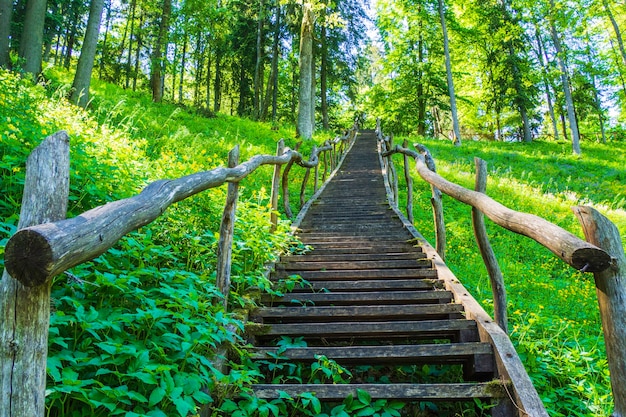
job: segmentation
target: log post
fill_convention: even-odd
[[[227,308],[231,279],[232,249],[234,230],[234,225],[236,217],[236,208],[238,197],[238,191],[239,185],[238,181],[228,182],[228,188],[225,206],[221,222],[217,253],[216,278],[216,284],[219,290],[224,295],[223,304],[225,311]],[[228,168],[233,168],[239,164],[239,146],[237,145],[229,152],[228,163]]]
[[[407,218],[412,225],[414,223],[413,206],[413,180],[410,174],[410,169],[409,156],[403,153],[404,165],[404,172],[407,189],[407,201],[406,206]],[[403,147],[406,148],[408,147],[408,140],[405,139],[403,142]]]
[[[435,185],[431,183],[431,190],[432,194],[431,203],[433,210],[436,240],[436,250],[437,252],[445,262],[445,255],[447,243],[441,191]],[[435,163],[428,149],[422,145],[415,143],[414,146],[424,158],[425,165],[432,173],[436,173],[436,168]]]
[[[325,182],[326,180],[328,163],[327,158],[328,151],[324,151],[323,154],[323,165],[322,178],[322,182]]]
[[[472,220],[475,237],[482,257],[488,272],[490,279],[494,302],[494,318],[497,324],[508,334],[507,299],[503,276],[496,257],[489,241],[484,220],[484,215],[476,208],[472,206]],[[475,191],[482,193],[486,192],[487,175],[486,162],[479,158],[475,158],[476,172],[475,187]]]
[[[50,299],[51,279],[36,287],[26,287],[15,279],[14,280],[5,269],[0,286],[0,417],[15,417],[28,416],[41,417],[45,415],[45,401],[46,369],[50,312]],[[26,176],[18,229],[59,220],[66,217],[69,188],[69,138],[66,132],[61,131],[45,139],[29,156],[26,165]]]
[[[611,266],[603,271],[594,273],[597,294],[604,335],[614,402],[614,408],[613,417],[626,417],[626,347],[624,343],[626,339],[626,257],[619,231],[613,223],[595,209],[587,206],[573,207],[574,212],[581,224],[587,241],[605,250],[612,258]]]
[[[293,158],[287,164],[283,172],[282,176],[282,180],[281,185],[282,183],[283,202],[283,206],[286,216],[291,219],[293,215],[290,205],[289,188],[289,174],[294,162]]]
[[[278,220],[278,198],[280,183],[280,178],[281,165],[274,165],[274,170],[272,182],[271,195],[270,202],[271,200],[271,213],[270,217],[271,223],[271,227],[270,229],[272,233],[276,231]],[[277,145],[277,156],[281,156],[284,151],[284,140],[280,139]]]

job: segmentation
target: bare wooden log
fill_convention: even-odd
[[[406,207],[407,217],[410,223],[414,224],[413,205],[413,182],[412,178],[410,174],[409,156],[405,154],[403,155],[404,163],[404,172],[407,189],[407,200]],[[403,143],[403,147],[406,148],[408,147],[408,141],[405,139]]]
[[[475,237],[490,278],[494,304],[494,319],[504,332],[508,334],[507,297],[503,276],[494,252],[489,241],[484,220],[484,215],[477,209],[472,207],[472,220]],[[482,193],[486,192],[487,175],[486,162],[479,158],[475,158],[476,172],[475,187],[475,191]]]
[[[174,180],[162,180],[151,183],[139,194],[133,197],[106,204],[88,211],[74,218],[61,221],[34,226],[21,230],[10,239],[5,249],[5,265],[11,275],[27,286],[40,285],[52,277],[74,266],[96,257],[112,246],[123,236],[129,232],[149,223],[162,214],[170,205],[207,189],[222,185],[225,181],[239,181],[260,166],[268,164],[284,164],[299,154],[292,151],[279,156],[257,155],[234,168],[221,167],[210,171],[196,173]]]
[[[594,272],[598,301],[602,322],[613,395],[614,403],[613,417],[626,417],[626,347],[623,343],[626,339],[626,257],[621,237],[617,228],[613,223],[595,209],[585,206],[579,206],[572,209],[581,223],[586,239],[590,242],[607,251],[612,258],[610,267],[602,271]]]
[[[325,182],[327,176],[328,164],[328,157],[327,155],[329,151],[324,151],[322,155],[323,155],[323,165],[322,178],[322,182]]]
[[[281,165],[275,165],[274,170],[272,181],[270,202],[271,208],[270,220],[271,222],[271,230],[272,234],[276,230],[278,221],[278,206],[279,184]],[[284,150],[284,140],[280,139],[277,145],[277,156],[283,155]]]
[[[219,239],[218,243],[216,273],[216,284],[219,290],[223,295],[223,305],[225,310],[227,309],[229,292],[230,292],[232,257],[232,249],[234,230],[234,225],[236,217],[236,208],[238,196],[238,182],[229,182],[225,206],[221,222]],[[239,147],[238,145],[229,152],[228,167],[233,168],[239,164]]]
[[[299,205],[300,209],[304,206],[305,202],[306,187],[307,187],[310,174],[311,168],[307,168],[301,185]]]
[[[447,239],[441,191],[437,187],[437,186],[431,183],[431,203],[433,210],[433,216],[435,228],[436,250],[437,252],[445,262],[446,256]],[[428,169],[434,173],[436,172],[436,166],[431,154],[426,148],[418,144],[413,144],[420,152]]]
[[[50,311],[50,282],[35,288],[29,288],[11,277],[8,272],[4,270],[0,286],[0,417],[43,416],[45,412],[45,400],[46,368]],[[27,161],[24,191],[18,229],[41,223],[54,221],[65,218],[69,191],[69,136],[62,131],[48,137],[32,152]]]
[[[292,218],[293,214],[290,207],[289,188],[289,173],[294,162],[292,159],[287,164],[284,170],[282,177],[282,186],[283,204],[284,212],[288,218]]]

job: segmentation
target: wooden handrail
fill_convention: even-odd
[[[396,153],[407,154],[415,159],[417,172],[424,180],[440,189],[444,193],[479,210],[495,223],[511,231],[528,237],[543,245],[566,263],[578,270],[586,272],[596,272],[605,270],[610,266],[612,261],[611,257],[607,252],[596,246],[579,238],[558,226],[538,216],[513,210],[505,206],[482,193],[470,190],[447,180],[428,169],[423,155],[415,151],[397,145],[390,150],[384,153],[383,157]]]
[[[96,257],[110,248],[124,235],[155,220],[171,205],[205,190],[220,186],[226,182],[239,182],[262,165],[283,165],[291,162],[306,168],[315,167],[319,162],[319,154],[329,148],[325,144],[308,161],[298,152],[288,149],[281,155],[255,155],[245,162],[232,168],[219,167],[212,170],[196,173],[172,180],[158,180],[145,187],[138,195],[99,206],[70,219],[29,227],[21,230],[11,237],[5,248],[5,266],[10,275],[29,288],[40,285],[66,270]]]

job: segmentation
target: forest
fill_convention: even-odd
[[[569,207],[579,204],[593,205],[609,217],[626,237],[626,56],[621,31],[626,25],[626,4],[615,0],[379,0],[369,3],[353,0],[291,2],[274,0],[0,0],[0,255],[17,228],[28,154],[47,136],[62,129],[72,138],[68,217],[139,192],[147,183],[226,165],[228,150],[239,144],[244,160],[255,154],[274,154],[280,138],[305,153],[358,121],[373,129],[377,117],[396,140],[421,141],[431,150],[442,176],[472,189],[474,155],[489,162],[489,194],[508,206],[541,216],[581,237],[582,233]],[[347,403],[322,411],[312,398],[262,401],[246,394],[246,387],[260,378],[241,334],[247,323],[241,312],[255,308],[260,292],[278,293],[303,282],[287,281],[278,289],[263,276],[264,267],[281,253],[302,249],[289,228],[290,220],[282,211],[277,232],[269,231],[271,172],[268,168],[243,183],[236,221],[230,310],[216,302],[215,271],[219,224],[226,192],[218,187],[170,208],[159,220],[128,235],[106,253],[53,279],[45,404],[47,416],[189,416],[208,409],[211,415],[259,416],[308,415],[401,415],[402,404]],[[614,405],[593,277],[565,266],[539,245],[489,225],[493,246],[502,268],[509,293],[510,336],[550,416],[609,416]],[[491,312],[493,301],[484,267],[473,241],[468,208],[450,199],[444,200],[449,242],[447,262],[475,298]],[[431,243],[434,239],[429,185],[416,177],[415,216],[417,227]],[[228,374],[221,373],[210,359],[226,344],[235,358]],[[310,370],[292,370],[294,378],[313,381],[317,376]],[[336,363],[318,363],[317,371],[334,372]],[[302,176],[288,186],[296,201]]]

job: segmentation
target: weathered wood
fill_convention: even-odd
[[[266,399],[279,398],[285,394],[294,397],[304,393],[314,393],[316,398],[320,400],[332,400],[341,401],[350,395],[357,397],[357,390],[367,391],[373,399],[395,399],[409,401],[439,401],[464,400],[472,402],[474,398],[500,398],[505,395],[502,386],[496,382],[489,383],[426,384],[388,384],[384,385],[374,384],[353,384],[343,385],[337,384],[333,385],[315,384],[277,384],[273,385],[263,384],[252,385],[254,398]]]
[[[0,287],[0,417],[45,416],[45,406],[46,367],[50,310],[50,282],[35,288],[27,288],[4,271]],[[18,229],[41,223],[54,221],[65,218],[69,191],[69,136],[62,131],[48,137],[32,152],[27,161],[24,191]]]
[[[276,230],[278,222],[278,207],[279,185],[281,166],[279,165],[275,165],[272,179],[271,192],[270,202],[271,208],[271,212],[270,216],[271,226],[270,230],[272,233]],[[277,156],[281,156],[284,151],[284,140],[281,138],[277,144],[277,150],[276,152]]]
[[[347,302],[355,305],[369,305],[373,303],[384,304],[428,303],[446,303],[452,301],[452,296],[449,292],[443,291],[369,291],[367,292],[333,293],[322,293],[308,294],[292,293],[283,297],[278,297],[264,296],[262,300],[270,300],[274,303],[309,303],[313,305],[345,305]]]
[[[416,279],[425,278],[432,279],[437,277],[437,273],[434,269],[420,268],[418,269],[380,269],[358,270],[313,271],[295,270],[290,270],[288,275],[298,275],[307,280],[334,280],[357,279],[367,279],[384,277],[388,279],[403,278],[411,278]],[[283,276],[287,275],[283,272]]]
[[[499,266],[497,259],[489,241],[483,215],[479,210],[473,207],[472,210],[472,218],[475,237],[482,257],[488,272],[490,279],[494,305],[494,318],[503,331],[508,334],[507,301],[506,290],[502,273]],[[475,191],[482,193],[486,193],[487,173],[486,162],[479,158],[475,158],[476,172],[475,187]]]
[[[283,201],[283,208],[286,216],[291,219],[293,217],[293,213],[290,207],[289,188],[289,173],[294,162],[295,161],[291,160],[287,164],[282,175],[282,181],[281,181]]]
[[[582,225],[585,236],[588,241],[607,251],[611,258],[611,266],[603,271],[598,271],[594,273],[598,301],[603,329],[610,375],[614,402],[614,417],[626,417],[626,348],[624,344],[626,340],[626,257],[623,244],[617,227],[609,220],[595,209],[585,206],[579,206],[572,209]]]
[[[442,198],[441,192],[437,186],[431,183],[431,203],[433,210],[433,216],[435,228],[436,246],[436,250],[437,252],[445,262],[447,241]],[[418,144],[415,144],[416,148],[420,151],[427,168],[434,173],[436,173],[436,166],[431,154],[426,148]]]
[[[410,169],[409,156],[405,154],[403,155],[404,165],[404,172],[407,190],[407,200],[406,207],[407,217],[410,222],[414,224],[413,205],[413,180],[410,174]],[[403,147],[408,148],[408,140],[405,139],[403,142]]]
[[[428,169],[423,156],[413,151],[396,146],[391,152],[407,153],[415,158],[418,174],[426,181],[436,186],[444,193],[462,202],[478,209],[495,223],[511,231],[531,238],[544,246],[565,262],[576,269],[588,272],[596,272],[606,270],[611,265],[611,257],[607,252],[598,247],[579,238],[558,226],[538,216],[513,210],[485,195],[465,188],[449,181]]]
[[[222,302],[225,310],[227,309],[231,278],[232,254],[232,249],[234,230],[234,225],[236,217],[236,209],[238,197],[238,182],[229,182],[228,187],[226,201],[221,222],[219,239],[218,243],[216,273],[216,283],[217,287],[224,297]],[[239,161],[239,147],[238,145],[229,152],[228,161],[228,167],[232,168],[238,165]]]
[[[172,204],[210,188],[217,187],[228,181],[240,181],[260,166],[269,164],[282,165],[296,158],[298,165],[306,165],[301,155],[293,151],[289,151],[279,156],[258,155],[233,168],[220,167],[210,171],[196,173],[174,180],[162,180],[151,183],[139,194],[133,197],[113,202],[93,209],[71,219],[29,227],[19,231],[9,241],[5,249],[5,265],[10,274],[27,286],[41,285],[52,277],[74,266],[98,256],[112,246],[123,236],[129,232],[149,223],[158,217]]]
[[[416,259],[412,260],[380,260],[374,261],[366,260],[344,261],[329,261],[288,263],[284,264],[277,264],[276,269],[288,271],[293,270],[303,271],[312,270],[326,270],[330,271],[343,270],[364,270],[369,269],[392,268],[404,269],[421,267],[428,268],[432,267],[432,262],[428,259]]]
[[[456,315],[462,313],[462,306],[458,304],[453,304],[410,305],[382,305],[350,306],[329,306],[267,307],[259,309],[254,312],[254,316],[261,316],[265,319],[279,318],[283,320],[290,319],[297,319],[301,321],[308,321],[312,319],[316,319],[325,318],[326,320],[351,319],[376,318],[379,320],[383,319],[402,318],[425,318],[431,316],[441,316]],[[378,289],[382,286],[378,281]]]

